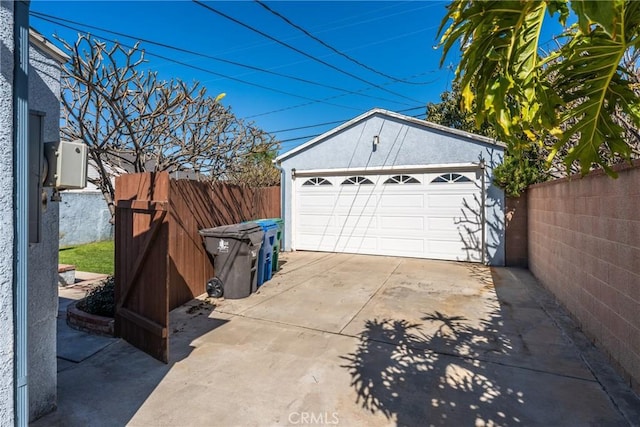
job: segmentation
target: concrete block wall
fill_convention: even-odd
[[[566,179],[535,185],[528,190],[529,268],[533,273],[573,315],[584,331],[596,345],[604,350],[624,377],[636,391],[640,391],[640,297],[640,160],[618,169],[619,179],[613,179],[600,172],[593,173],[583,178]]]

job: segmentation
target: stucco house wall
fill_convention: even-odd
[[[41,213],[41,231],[40,242],[29,244],[28,302],[29,392],[30,418],[34,419],[55,409],[56,405],[57,371],[56,350],[56,327],[58,307],[58,279],[57,275],[59,206],[57,202],[50,202],[51,194],[50,190],[44,190],[46,194],[40,207]],[[40,36],[31,32],[30,38],[29,110],[45,113],[43,120],[43,143],[59,140],[61,62],[64,58],[54,54],[49,50],[54,48]]]
[[[13,93],[12,89],[13,79],[13,51],[14,47],[13,36],[13,2],[2,0],[0,4],[0,400],[0,425],[14,425],[14,360],[13,279],[13,210]]]
[[[17,309],[14,305],[14,217],[15,213],[14,196],[14,154],[13,104],[15,95],[14,88],[14,2],[1,0],[0,5],[0,343],[0,425],[13,425],[16,419],[15,344],[14,315]],[[40,206],[35,207],[40,210],[40,234],[38,242],[30,243],[28,248],[27,345],[28,360],[29,418],[34,419],[54,409],[56,404],[56,319],[58,307],[57,280],[58,246],[58,207],[56,203],[50,203],[48,193]],[[60,77],[61,63],[69,58],[35,32],[31,31],[29,37],[28,107],[30,112],[37,112],[42,118],[42,128],[43,142],[59,140],[60,96]]]
[[[292,211],[291,207],[292,193],[292,171],[323,169],[370,168],[413,165],[423,166],[462,163],[478,163],[482,160],[485,164],[485,180],[487,188],[485,204],[487,261],[493,265],[504,265],[504,192],[492,184],[492,172],[494,167],[502,162],[504,154],[504,146],[483,137],[449,129],[395,113],[376,109],[364,114],[340,127],[319,137],[304,148],[289,157],[284,153],[279,163],[282,169],[283,205],[283,216],[285,223],[284,250],[292,250]],[[376,150],[371,150],[374,135],[379,135],[379,143]]]

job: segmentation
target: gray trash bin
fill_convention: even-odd
[[[207,281],[207,293],[213,297],[224,297],[230,299],[238,299],[247,297],[257,289],[257,265],[258,255],[263,239],[263,232],[260,225],[253,223],[241,223],[200,230],[200,234],[203,238],[206,249],[214,258],[214,267],[216,276]]]

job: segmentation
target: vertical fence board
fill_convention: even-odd
[[[199,230],[217,225],[212,218],[216,208],[209,194],[210,190],[209,185],[197,181],[181,180],[171,180],[171,186],[170,205],[171,209],[171,230],[169,248],[170,276],[170,309],[177,307],[197,296],[204,293],[206,280],[213,277],[213,264],[203,245]]]

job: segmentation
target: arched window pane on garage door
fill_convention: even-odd
[[[453,173],[448,173],[439,176],[433,180],[432,179],[432,183],[442,183],[467,182],[471,182],[471,180],[465,176],[459,174]]]
[[[384,181],[384,184],[418,184],[421,182],[415,178],[408,175],[397,175],[391,177]]]
[[[301,185],[308,186],[321,186],[332,185],[331,182],[324,178],[320,177],[312,177],[314,178],[310,178]]]
[[[341,185],[373,185],[373,182],[367,178],[363,176],[355,176],[353,177],[347,178],[347,179],[343,181]]]

